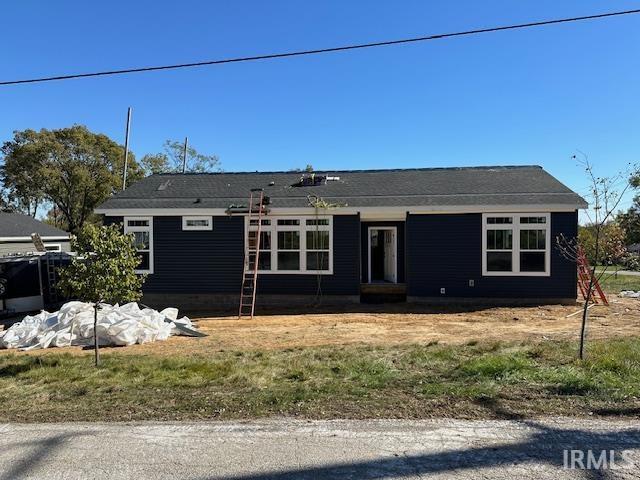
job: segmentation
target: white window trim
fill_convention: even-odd
[[[123,217],[124,229],[124,233],[127,234],[135,232],[149,232],[149,270],[135,270],[135,273],[142,274],[154,274],[154,260],[153,237],[153,217]],[[148,226],[129,226],[127,222],[131,220],[144,220],[148,221]]]
[[[182,231],[211,231],[213,228],[213,221],[212,216],[182,216]],[[204,226],[190,226],[186,223],[190,220],[208,220],[208,225]]]
[[[60,252],[62,251],[62,247],[61,244],[49,243],[45,243],[43,244],[46,250],[46,248],[47,247],[56,247],[56,249],[54,250],[47,250],[48,251],[56,252]]]
[[[271,264],[272,270],[258,270],[258,274],[273,275],[281,274],[292,275],[333,275],[333,253],[334,249],[333,238],[333,220],[332,216],[323,215],[317,216],[313,215],[309,216],[270,216],[262,218],[271,220],[271,225],[261,225],[261,232],[271,231]],[[320,231],[324,230],[329,232],[329,270],[306,270],[306,256],[307,252],[306,243],[306,231],[316,231],[317,228]],[[278,252],[277,241],[277,231],[296,231],[300,232],[300,250],[294,250],[300,253],[300,270],[277,270],[277,256]],[[318,226],[305,224],[308,219],[327,219],[330,225],[322,225]],[[300,225],[277,225],[278,221],[284,219],[290,220],[295,219],[300,220]],[[249,217],[245,215],[245,252],[248,246]],[[251,226],[251,230],[257,230],[257,225]]]
[[[482,276],[532,276],[547,277],[551,275],[551,213],[525,212],[516,213],[511,212],[507,213],[484,213],[482,216]],[[520,272],[520,230],[545,230],[545,272]],[[502,230],[510,229],[513,231],[512,236],[512,272],[487,271],[487,230]],[[520,224],[520,216],[525,217],[545,217],[547,221],[543,224]],[[502,217],[513,217],[513,223],[509,224],[487,224],[487,217]],[[525,250],[528,251],[537,251],[541,252],[543,250]]]

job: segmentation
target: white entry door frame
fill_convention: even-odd
[[[385,281],[388,274],[391,283],[397,283],[397,227],[393,226],[370,226],[368,229],[368,282],[372,284],[372,261],[371,250],[372,244],[371,240],[373,231],[379,231],[388,232],[391,234],[390,251],[387,251],[387,245],[385,245]],[[382,241],[384,242],[387,236],[383,234]],[[391,258],[387,258],[387,253],[390,253]],[[387,267],[390,267],[390,271],[387,271]]]

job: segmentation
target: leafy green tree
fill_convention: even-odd
[[[77,233],[87,221],[93,218],[93,210],[113,193],[121,189],[124,164],[124,152],[122,147],[105,135],[93,133],[83,126],[75,125],[64,129],[14,132],[14,139],[3,144],[3,162],[0,179],[20,207],[35,215],[38,206],[44,202],[58,207],[71,233]],[[143,171],[130,153],[128,165],[128,185],[143,177]]]
[[[627,253],[625,242],[625,231],[618,223],[611,221],[601,226],[600,233],[598,237],[598,257],[597,262],[606,265],[621,265]],[[584,250],[586,256],[591,264],[596,264],[596,239],[597,229],[596,225],[591,224],[579,227],[578,241]]]
[[[640,168],[631,176],[629,183],[633,189],[634,188],[639,193],[634,197],[632,206],[627,211],[618,215],[617,220],[621,227],[625,230],[626,234],[625,240],[627,245],[640,243]]]
[[[51,225],[55,227],[63,230],[68,231],[68,225],[65,220],[59,208],[58,209],[54,204],[47,212],[45,217],[42,221],[47,224]]]
[[[165,173],[170,173],[174,172],[173,167],[171,167],[168,156],[163,153],[158,153],[156,154],[148,154],[143,156],[140,162],[142,167],[144,170],[146,175],[149,175]]]
[[[94,339],[95,363],[97,367],[100,361],[98,343],[97,324],[99,304],[103,302],[113,303],[135,301],[141,297],[141,289],[146,277],[135,273],[136,268],[140,261],[136,248],[133,235],[121,233],[121,225],[99,226],[88,224],[71,240],[72,251],[76,252],[69,265],[60,269],[59,288],[68,296],[92,303],[94,307]]]
[[[38,142],[38,132],[31,130],[27,130],[19,132],[14,132],[14,140],[3,143],[0,149],[4,161],[0,169],[0,180],[3,184],[4,202],[6,206],[10,206],[28,215],[35,216],[39,206],[45,201],[45,195],[43,190],[44,178],[44,173],[41,167],[45,159],[44,153]]]
[[[147,175],[162,173],[181,173],[183,164],[184,146],[183,142],[172,140],[166,140],[163,146],[165,152],[153,154],[147,154],[142,158],[141,163],[144,170]],[[186,172],[194,172],[198,173],[218,171],[220,163],[218,156],[199,153],[194,147],[188,146],[187,151]]]
[[[622,229],[626,232],[625,239],[625,243],[628,245],[640,243],[640,197],[637,197],[634,204],[627,212],[621,213],[617,216],[616,220]]]

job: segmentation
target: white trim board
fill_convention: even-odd
[[[0,242],[27,242],[32,243],[33,241],[30,236],[25,236],[23,237],[0,237]],[[42,241],[70,241],[70,236],[41,236]]]
[[[587,205],[559,205],[555,204],[541,205],[533,205],[502,205],[418,206],[380,207],[339,207],[321,210],[320,215],[353,215],[360,214],[362,218],[371,219],[377,217],[398,215],[403,217],[407,214],[446,214],[469,213],[508,213],[549,212],[573,212],[579,209],[584,209]],[[187,216],[191,215],[200,216],[228,216],[226,209],[220,208],[144,208],[122,209],[105,209],[97,208],[94,213],[110,216]],[[297,215],[314,215],[316,210],[312,207],[286,208],[272,207],[269,212],[268,216]],[[235,213],[232,216],[244,216],[247,214]]]

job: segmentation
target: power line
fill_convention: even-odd
[[[231,58],[170,65],[133,68],[64,75],[7,81],[1,81],[0,86],[31,83],[37,83],[61,80],[135,73],[196,67],[203,66],[266,60],[344,51],[427,41],[462,36],[467,36],[479,34],[565,23],[589,20],[640,13],[640,8],[635,10],[619,11],[593,15],[558,19],[478,29],[419,37],[377,42],[318,49],[278,53],[254,56]]]

